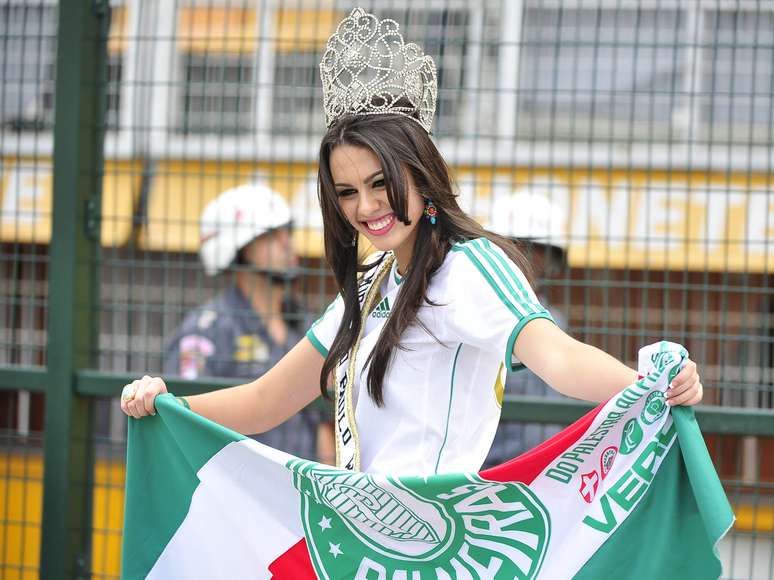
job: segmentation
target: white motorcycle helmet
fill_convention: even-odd
[[[519,191],[508,194],[495,196],[489,212],[488,229],[503,236],[514,239],[551,246],[566,252],[568,248],[567,223],[566,216],[560,206],[543,193],[524,191]]]
[[[213,276],[230,266],[237,256],[239,251],[257,237],[274,229],[290,225],[292,221],[290,208],[284,197],[265,186],[252,184],[239,186],[222,193],[205,207],[200,218],[200,255],[206,275]]]

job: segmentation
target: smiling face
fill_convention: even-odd
[[[346,144],[341,144],[334,148],[330,156],[330,167],[339,206],[344,216],[356,231],[362,234],[378,249],[383,251],[394,250],[400,271],[405,272],[410,261],[419,223],[424,209],[424,201],[416,189],[410,173],[405,173],[407,192],[407,214],[409,226],[400,221],[390,205],[383,172],[377,156],[369,149]]]

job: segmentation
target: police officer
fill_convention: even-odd
[[[262,185],[243,185],[224,192],[206,206],[200,218],[200,257],[207,275],[214,276],[228,269],[235,269],[234,284],[209,302],[189,313],[168,344],[165,353],[164,372],[192,379],[202,376],[231,378],[254,379],[268,370],[301,339],[310,322],[287,291],[298,270],[298,259],[292,247],[292,224],[290,208],[282,196]],[[332,455],[332,429],[318,410],[304,410],[273,430],[253,437],[261,442],[303,458],[326,460]]]
[[[559,206],[543,193],[523,191],[496,198],[492,204],[488,227],[491,231],[515,240],[527,256],[533,268],[534,283],[533,287],[541,304],[547,308],[560,328],[567,329],[566,316],[550,304],[541,282],[564,271],[566,267],[567,244],[565,215]],[[535,447],[561,430],[561,425],[531,424],[501,421],[485,465],[489,467],[505,462]],[[527,368],[515,373],[509,373],[506,385],[506,393],[553,398],[563,397]]]

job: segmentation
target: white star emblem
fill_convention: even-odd
[[[331,522],[330,518],[323,516],[318,524],[321,528],[323,530],[332,528],[331,527]]]
[[[330,546],[329,552],[337,559],[338,555],[342,555],[343,553],[340,548],[340,544],[334,544],[329,542],[329,546]]]

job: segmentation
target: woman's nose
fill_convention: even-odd
[[[380,204],[380,200],[375,193],[364,187],[358,194],[359,213],[364,217],[370,216],[370,214],[378,209]]]

